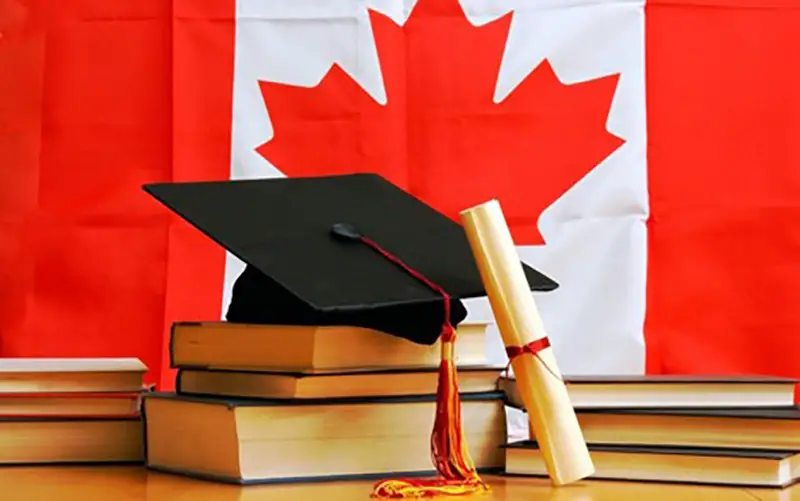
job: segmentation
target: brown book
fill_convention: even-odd
[[[256,400],[238,400],[157,393],[145,396],[144,407],[148,468],[238,484],[384,477],[400,474],[428,475],[434,473],[430,455],[430,436],[436,395],[413,397],[389,397],[342,401],[333,399],[278,401]],[[507,436],[502,393],[462,395],[464,433],[473,460],[480,471],[501,471],[504,461],[503,445]]]
[[[114,419],[92,418],[0,418],[0,464],[114,463],[143,462],[143,424],[140,418]]]
[[[108,393],[58,392],[56,393],[0,393],[0,417],[41,417],[45,416],[60,417],[135,417],[139,416],[141,392],[121,393]]]
[[[611,445],[589,445],[596,472],[587,479],[643,481],[781,488],[789,486],[797,481],[800,470],[795,466],[800,458],[800,450],[781,451],[757,449],[671,447]],[[506,474],[513,476],[527,476],[544,477],[548,475],[544,458],[535,441],[523,441],[506,445]]]
[[[594,444],[617,444],[662,445],[708,447],[729,447],[763,449],[800,450],[800,408],[792,406],[783,408],[675,409],[628,409],[578,410],[577,414],[586,442]]]
[[[629,376],[564,376],[569,397],[575,409],[596,408],[621,408],[712,407],[721,408],[738,407],[791,406],[794,402],[794,390],[799,380],[795,379],[764,376],[734,376],[633,375]],[[498,388],[507,394],[509,405],[524,409],[514,378],[504,378],[498,380]]]
[[[206,370],[180,369],[177,376],[176,389],[177,393],[242,398],[281,399],[357,398],[387,396],[408,396],[429,394],[436,391],[439,371],[435,368],[415,369],[392,369],[352,372],[304,373],[281,373],[250,371]],[[458,368],[459,391],[463,393],[481,393],[495,391],[497,379],[504,367],[490,366],[468,366]]]
[[[439,367],[441,342],[428,345],[413,343],[400,337],[365,328],[341,326],[310,326],[242,324],[223,322],[178,322],[172,328],[170,358],[173,368],[220,368],[234,370],[266,370],[296,372],[318,372],[352,370],[369,370],[377,368],[414,368]],[[460,365],[486,365],[485,348],[487,338],[486,323],[460,324],[455,351],[456,363]]]
[[[147,368],[140,360],[133,358],[11,358],[0,361],[0,393],[18,393],[105,392],[140,392],[143,387],[143,378]]]

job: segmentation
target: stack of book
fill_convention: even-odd
[[[171,335],[171,365],[178,369],[175,393],[148,393],[144,405],[146,429],[147,465],[151,469],[238,484],[353,478],[390,478],[395,476],[432,474],[430,436],[435,415],[435,396],[441,345],[420,345],[374,330],[356,327],[253,325],[222,322],[198,323],[175,323]],[[481,471],[502,471],[507,433],[503,394],[495,387],[503,367],[489,365],[485,356],[486,324],[462,324],[458,329],[456,351],[465,435],[473,460]]]
[[[115,463],[142,463],[144,458],[143,449],[143,425],[140,414],[141,395],[145,392],[143,377],[148,368],[138,359],[17,359],[0,359],[0,444],[0,464]]]
[[[795,483],[800,475],[800,409],[793,403],[797,380],[772,377],[629,376],[625,377],[564,377],[597,472],[592,478],[605,479],[671,482],[784,488]],[[511,475],[546,476],[544,459],[534,440],[513,441],[506,446],[506,473]],[[502,377],[498,387],[506,393],[511,408],[524,409],[513,378]],[[529,438],[536,437],[531,428]]]

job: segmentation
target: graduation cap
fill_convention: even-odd
[[[487,295],[462,226],[375,173],[305,178],[275,178],[213,182],[150,184],[143,189],[247,264],[234,284],[226,320],[239,323],[310,325],[347,325],[371,328],[428,346],[438,340],[445,319],[455,326],[468,315],[461,299]],[[525,264],[522,265],[532,291],[548,291],[558,287],[554,281]],[[452,298],[447,317],[444,293]]]
[[[145,185],[145,190],[247,264],[235,283],[226,320],[233,322],[278,324],[347,325],[367,327],[429,346],[441,338],[442,350],[437,391],[437,406],[431,438],[431,457],[441,478],[434,480],[388,480],[377,483],[372,494],[381,497],[412,497],[479,492],[487,488],[476,472],[467,447],[461,423],[459,390],[454,359],[455,326],[467,315],[462,299],[487,295],[463,227],[376,174],[353,174],[321,177]],[[558,287],[554,281],[522,263],[531,290],[547,291]]]

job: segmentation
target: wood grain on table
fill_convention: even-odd
[[[0,472],[0,498],[16,501],[252,501],[349,501],[368,500],[373,482],[341,482],[238,487],[148,471],[141,467],[1,467]],[[462,500],[478,499],[514,501],[695,501],[800,501],[800,486],[782,490],[733,488],[646,483],[602,482],[583,482],[560,488],[552,488],[547,479],[507,478],[487,475],[485,479],[492,487],[492,491],[485,495],[452,498]]]

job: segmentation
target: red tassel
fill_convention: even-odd
[[[469,480],[479,480],[474,468],[466,443],[462,428],[461,411],[461,403],[454,359],[455,330],[450,326],[447,333],[442,335],[442,358],[439,370],[436,417],[431,438],[432,457],[437,470],[443,476],[448,479]]]
[[[461,404],[454,358],[454,346],[456,339],[456,331],[450,322],[451,306],[451,299],[448,293],[370,239],[360,235],[358,239],[423,283],[444,297],[444,321],[440,338],[441,344],[441,359],[438,376],[435,420],[430,440],[432,461],[440,477],[432,480],[406,479],[395,479],[382,481],[374,486],[372,497],[395,498],[430,497],[437,495],[465,495],[489,491],[489,487],[479,477],[470,456],[462,428],[461,413]]]
[[[375,485],[371,496],[385,498],[401,498],[430,497],[438,495],[463,495],[487,492],[489,488],[478,475],[468,449],[462,427],[461,406],[454,355],[455,331],[447,322],[441,338],[442,353],[437,387],[436,412],[430,443],[433,463],[441,478],[430,480],[400,479],[383,481]]]

